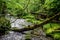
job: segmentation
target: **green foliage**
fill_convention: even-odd
[[[36,12],[41,13],[39,12],[44,13],[48,13],[48,15],[51,15],[52,13],[52,15],[60,10],[59,4],[60,6],[60,1],[58,0],[51,0],[53,1],[49,0],[17,0],[19,1],[15,0],[5,0],[6,3],[7,9],[6,9],[9,14],[14,16],[15,17],[28,19],[28,18],[32,19],[30,18],[34,19],[34,22],[36,20],[35,16],[37,13],[33,15],[30,13],[32,12]],[[34,17],[31,17],[32,15]],[[29,17],[29,15],[30,15],[30,16]],[[37,21],[38,21],[38,20],[37,19]],[[3,0],[3,1],[4,1],[4,0]]]
[[[55,32],[57,28],[58,30],[60,28],[60,24],[54,23],[50,23],[45,25],[44,26],[44,27],[46,34],[50,35],[56,39],[59,39],[60,37],[60,32]]]
[[[47,11],[50,15],[56,13],[58,13],[60,10],[60,6],[59,8],[60,4],[60,0],[46,0],[43,6],[44,6],[44,9],[47,10]]]
[[[54,38],[60,40],[60,33],[54,33],[53,36]]]
[[[58,8],[58,7],[60,4],[60,0],[46,0],[44,6],[45,4],[46,9],[48,10],[54,8]]]
[[[2,12],[2,1],[0,0],[0,15]]]
[[[8,14],[15,16],[13,17],[23,18],[29,20],[31,21],[29,22],[36,23],[37,22],[38,24],[39,20],[36,20],[34,15],[33,15],[30,13],[31,11],[34,12],[40,9],[41,4],[38,4],[42,1],[40,0],[17,0],[19,1],[15,0],[6,0],[5,3],[6,1],[7,10],[6,8],[7,12],[8,13],[10,13]]]
[[[8,31],[9,29],[10,31],[11,25],[10,27],[10,22],[5,18],[4,17],[0,17],[0,33],[4,33]]]

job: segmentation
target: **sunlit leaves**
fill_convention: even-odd
[[[53,36],[55,39],[60,39],[60,33],[54,33]]]
[[[58,32],[55,32],[56,30],[60,28],[60,24],[54,23],[51,23],[44,25],[44,27],[46,34],[50,35],[56,39],[59,39],[60,37],[60,32],[56,33]]]

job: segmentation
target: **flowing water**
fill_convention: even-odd
[[[20,33],[11,31],[6,35],[4,35],[0,37],[0,40],[25,40],[24,35]]]
[[[9,31],[9,33],[5,35],[0,36],[0,40],[25,40],[25,34],[19,33],[20,32]],[[26,26],[33,24],[29,22],[28,22],[24,19],[17,19],[13,17],[7,16],[6,17],[9,21],[10,19],[11,25],[11,27],[17,27],[21,29],[25,27]]]
[[[25,36],[27,35],[17,32],[11,31],[9,31],[9,33],[5,35],[0,36],[0,40],[25,40]],[[24,26],[32,25],[32,23],[28,22],[24,19],[17,19],[13,17],[12,17],[9,19],[11,23],[11,27],[16,27],[21,28],[19,29],[26,27]],[[46,36],[42,30],[40,30],[40,35],[38,36],[32,37],[31,40],[49,40],[44,36]],[[28,40],[30,40],[29,38]],[[8,18],[8,17],[7,16],[7,18]],[[43,36],[42,37],[42,35],[43,35]],[[51,38],[51,40],[52,40],[52,39]]]

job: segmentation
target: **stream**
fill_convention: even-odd
[[[26,38],[25,37],[26,35],[18,32],[10,31],[9,32],[9,33],[5,35],[0,36],[0,40],[25,40]],[[21,28],[19,29],[26,27],[24,26],[32,25],[32,23],[28,22],[24,19],[17,19],[13,17],[12,17],[9,19],[11,23],[11,27],[16,27]],[[32,37],[31,36],[31,40],[50,40],[48,39],[53,40],[50,38],[47,39],[46,36],[42,30],[39,30],[41,31],[37,31],[41,33],[40,34],[39,36]],[[29,40],[30,40],[30,39],[26,39]],[[7,17],[8,19],[8,16]],[[42,37],[42,35],[43,35],[43,36]]]
[[[11,27],[16,27],[21,29],[25,27],[26,26],[33,24],[29,22],[28,22],[24,19],[17,19],[13,17],[11,17],[7,15],[6,17],[9,21],[10,19],[11,25]],[[19,33],[20,32],[9,31],[9,33],[5,35],[0,36],[0,40],[25,40],[25,34]]]
[[[6,35],[4,35],[0,37],[0,40],[25,40],[24,35],[20,33],[11,31]]]

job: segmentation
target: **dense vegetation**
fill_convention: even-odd
[[[6,34],[10,29],[11,28],[10,23],[6,18],[2,17],[0,17],[0,36],[2,32],[2,34]]]
[[[5,18],[5,10],[4,6],[5,8],[4,3],[1,2],[4,2],[0,0],[0,35],[5,34],[9,31],[11,27],[10,22],[10,21]]]
[[[5,27],[7,32],[7,27],[9,31],[10,25],[10,24],[7,20],[6,22],[7,19],[5,17],[6,14],[10,14],[10,16],[13,16],[19,18],[23,18],[30,22],[32,22],[35,26],[35,24],[39,24],[44,21],[44,20],[49,18],[53,16],[55,13],[55,15],[60,12],[60,0],[0,0],[0,18],[1,16],[0,21],[0,30],[2,31],[6,31],[5,30]],[[50,20],[49,23],[48,23],[44,25],[42,25],[44,30],[46,31],[44,32],[48,35],[51,35],[53,38],[58,39],[60,40],[60,15],[59,15],[54,18],[52,19],[54,20]],[[2,29],[1,30],[1,28],[2,28]],[[4,30],[3,30],[3,29],[4,29]]]

